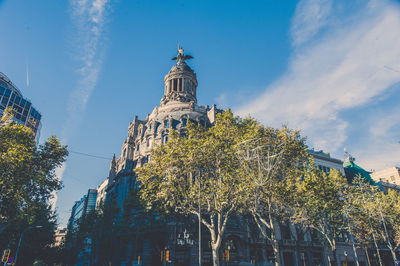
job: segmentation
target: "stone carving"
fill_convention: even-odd
[[[184,64],[186,59],[187,60],[194,58],[190,55],[185,55],[184,52],[183,48],[178,45],[178,51],[177,49],[178,55],[172,58],[172,60],[176,60],[178,61],[177,64],[180,65]]]

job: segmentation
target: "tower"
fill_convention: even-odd
[[[197,105],[196,91],[197,87],[197,80],[195,72],[187,65],[185,61],[194,58],[189,55],[185,55],[183,48],[179,47],[178,50],[178,55],[171,60],[177,60],[176,66],[175,64],[164,78],[164,95],[161,100],[160,105],[162,106],[174,101],[183,102],[190,102]]]

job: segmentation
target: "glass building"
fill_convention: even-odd
[[[0,72],[0,115],[2,115],[4,111],[7,107],[12,107],[15,113],[14,120],[18,123],[30,127],[33,131],[38,140],[39,136],[41,125],[41,114],[33,107],[31,102],[23,97],[21,92],[11,81],[6,75]]]
[[[96,205],[97,194],[97,190],[95,189],[89,189],[87,194],[83,196],[80,200],[75,202],[73,207],[72,208],[71,215],[69,219],[67,228],[70,230],[76,228],[78,221],[84,216],[95,209]]]

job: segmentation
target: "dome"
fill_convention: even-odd
[[[175,73],[178,72],[189,72],[193,74],[195,74],[193,70],[184,62],[185,63],[179,64],[174,65],[168,73],[169,74]]]

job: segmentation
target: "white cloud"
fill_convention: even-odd
[[[103,44],[104,38],[104,33],[106,15],[110,0],[70,0],[71,12],[71,18],[76,30],[76,34],[73,41],[76,61],[78,65],[77,70],[78,77],[75,88],[72,91],[69,98],[67,108],[67,117],[62,130],[62,140],[67,143],[69,139],[80,123],[88,101],[97,83],[99,73],[102,67],[104,56],[104,48]],[[57,172],[58,179],[62,179],[63,174],[66,169],[66,163]]]
[[[285,74],[267,88],[263,94],[238,108],[239,115],[246,115],[251,114],[266,124],[276,126],[286,123],[291,127],[303,130],[304,134],[309,137],[309,142],[316,148],[334,152],[341,150],[346,144],[348,129],[352,126],[352,121],[340,116],[340,112],[367,105],[380,97],[394,84],[400,81],[400,72],[395,70],[400,69],[400,10],[398,4],[388,1],[371,1],[350,14],[344,14],[332,9],[331,1],[318,1],[302,0],[296,10],[291,31],[294,45],[303,44],[295,48],[289,63],[289,67]],[[328,16],[336,17],[336,22],[327,24]],[[325,26],[322,33],[317,31]],[[371,135],[370,142],[375,141]],[[400,118],[394,118],[397,122]]]
[[[328,23],[328,19],[332,8],[333,0],[305,0],[307,1],[302,1],[297,5],[295,14],[292,23],[291,29],[291,33],[294,45],[299,45],[305,42],[314,36],[324,26]]]

